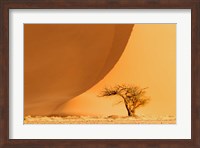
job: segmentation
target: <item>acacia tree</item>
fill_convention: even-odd
[[[136,109],[141,106],[145,105],[149,100],[149,99],[150,98],[145,96],[146,91],[144,90],[147,88],[140,88],[136,86],[124,85],[117,85],[117,86],[110,88],[105,88],[101,93],[100,97],[109,96],[118,95],[123,98],[124,103],[128,113],[128,116],[131,116],[136,117],[135,113],[135,109]],[[119,104],[121,102],[120,100]]]

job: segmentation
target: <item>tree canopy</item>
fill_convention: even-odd
[[[108,88],[104,88],[100,95],[101,97],[108,96],[118,95],[123,98],[125,106],[128,112],[128,116],[136,116],[135,113],[135,109],[148,103],[150,99],[148,98],[150,97],[145,96],[147,87],[145,88],[141,88],[137,86],[132,85],[128,85],[122,84],[124,85],[117,85],[113,87]]]

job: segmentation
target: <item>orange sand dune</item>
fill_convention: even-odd
[[[147,94],[151,99],[148,105],[137,109],[135,114],[156,115],[167,115],[176,116],[176,24],[136,24],[133,29],[133,25],[41,25],[25,25],[25,88],[25,115],[49,115],[53,114],[62,115],[92,115],[107,116],[112,115],[127,116],[127,112],[123,103],[115,105],[120,99],[115,97],[98,97],[98,95],[105,86],[111,86],[124,83],[131,84],[135,84],[141,87],[148,87]]]
[[[94,85],[106,75],[108,71],[112,68],[121,55],[127,43],[133,27],[132,24],[121,25],[121,24],[70,24],[56,24],[52,25],[46,24],[24,24],[24,31],[24,87],[25,115],[50,115],[58,106],[72,98],[82,93]]]
[[[126,116],[127,112],[123,103],[115,105],[119,99],[115,97],[98,97],[98,95],[104,87],[108,87],[113,86],[117,84],[134,84],[144,88],[144,87],[148,87],[147,94],[150,98],[150,102],[146,106],[138,108],[136,111],[136,114],[154,115],[171,115],[176,116],[176,24],[136,24],[134,27],[128,42],[124,51],[119,60],[111,71],[98,83],[93,87],[87,91],[80,95],[76,97],[70,101],[63,104],[56,110],[57,114],[67,114],[86,115],[93,115],[93,114],[106,116],[113,115],[119,115]]]

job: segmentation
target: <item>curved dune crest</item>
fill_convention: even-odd
[[[117,25],[113,24],[97,25],[74,25],[41,25],[32,25],[26,24],[24,27],[25,44],[24,45],[24,87],[25,115],[49,115],[58,106],[72,98],[79,95],[97,83],[110,71],[117,61],[122,53],[127,43],[133,27],[133,25]]]
[[[148,87],[147,92],[147,97],[150,97],[150,101],[147,105],[136,110],[136,115],[155,116],[176,116],[176,24],[136,24],[133,29],[126,47],[123,52],[118,61],[109,73],[107,73],[105,77],[91,88],[85,92],[64,103],[57,108],[54,112],[54,114],[61,115],[81,115],[94,116],[92,115],[101,116],[110,116],[114,115],[121,116],[127,116],[128,114],[124,103],[117,103],[121,101],[117,96],[109,97],[99,97],[99,95],[104,88],[108,88],[113,87],[119,84],[130,84],[136,85],[142,88]],[[111,55],[115,52],[110,52]]]

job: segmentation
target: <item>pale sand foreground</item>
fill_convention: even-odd
[[[64,116],[66,117],[53,116],[47,117],[49,116],[26,116],[24,120],[24,123],[27,124],[176,124],[176,117],[174,116],[138,116],[137,118],[125,116],[118,116],[114,115],[112,116],[103,117],[101,116]]]

